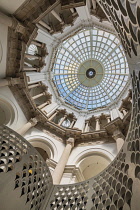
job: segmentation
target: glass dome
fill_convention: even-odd
[[[128,79],[129,70],[124,51],[120,42],[116,36],[105,31],[100,30],[96,28],[91,29],[84,29],[76,34],[70,38],[66,40],[59,45],[52,71],[53,71],[53,80],[58,90],[60,96],[64,98],[65,102],[74,106],[79,109],[84,109],[91,110],[107,106],[117,98],[125,86]]]

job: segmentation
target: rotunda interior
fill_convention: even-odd
[[[140,74],[139,70],[140,34],[140,4],[138,0],[51,0],[12,0],[8,2],[4,0],[0,0],[0,112],[0,180],[1,191],[0,201],[2,210],[29,209],[55,210],[59,209],[82,210],[139,210],[138,198],[140,193],[140,142]]]

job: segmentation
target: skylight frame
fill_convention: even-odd
[[[80,31],[75,35],[66,40],[59,45],[58,50],[53,68],[53,80],[58,90],[59,95],[64,98],[65,102],[70,104],[74,106],[79,109],[84,109],[93,110],[97,108],[105,107],[115,100],[120,94],[122,90],[125,86],[128,80],[129,70],[124,51],[120,42],[116,36],[105,31],[95,28],[91,29],[84,29]],[[79,84],[77,74],[80,63],[87,60],[87,59],[95,58],[100,61],[104,65],[105,73],[104,78],[100,84],[92,88],[86,87],[86,97],[84,93],[84,88],[82,84]],[[84,48],[80,46],[83,44],[87,46]],[[119,85],[117,84],[119,80]]]

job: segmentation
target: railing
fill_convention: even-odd
[[[0,126],[0,186],[1,190],[0,197],[0,201],[1,209],[5,210],[24,209],[22,210],[29,209],[42,209],[45,201],[52,188],[52,178],[49,170],[46,164],[40,155],[25,139],[15,132],[9,128],[5,126]]]

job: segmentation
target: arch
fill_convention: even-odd
[[[78,173],[77,175],[82,177],[83,180],[86,180],[91,178],[97,175],[101,172],[106,168],[107,168],[110,163],[111,163],[114,158],[114,156],[108,151],[104,149],[100,148],[88,148],[81,152],[75,157],[74,156],[72,161],[74,161],[73,164],[77,167],[75,168],[79,168]],[[78,177],[78,183],[80,181],[81,181]]]
[[[30,136],[26,138],[30,143],[33,147],[37,147],[42,149],[46,151],[49,157],[49,159],[56,159],[54,158],[58,156],[58,151],[56,145],[48,138],[43,136],[37,135],[33,135],[35,136]]]
[[[78,162],[78,167],[80,170],[82,174],[85,179],[86,180],[93,177],[97,175],[101,172],[106,168],[108,167],[108,166],[111,162],[110,158],[109,158],[105,155],[101,153],[95,152],[92,153],[80,160],[79,164]]]
[[[15,106],[11,101],[6,98],[2,96],[0,98],[0,117],[1,115],[0,120],[0,125],[4,124],[5,125],[10,126],[8,127],[12,127],[12,126],[17,120],[16,116],[18,116],[17,113],[16,107]]]
[[[79,164],[81,160],[87,157],[92,155],[93,153],[95,154],[99,154],[109,159],[110,161],[110,162],[114,160],[112,159],[116,158],[108,151],[104,149],[100,148],[90,148],[86,149],[79,154],[75,157],[74,157],[73,161],[78,168],[79,166],[78,162]]]

